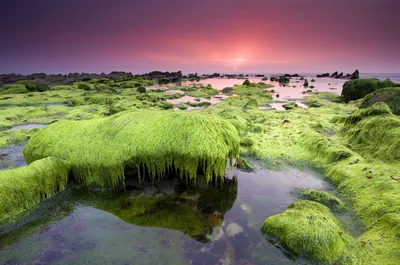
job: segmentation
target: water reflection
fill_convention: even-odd
[[[151,182],[129,182],[127,191],[122,193],[89,191],[82,188],[70,189],[46,201],[37,209],[26,214],[25,218],[11,227],[4,228],[0,234],[0,264],[31,264],[35,262],[39,264],[200,264],[236,264],[240,265],[271,264],[292,264],[296,262],[287,257],[279,248],[265,240],[260,231],[261,226],[266,218],[283,210],[292,202],[296,200],[293,191],[298,188],[333,189],[330,185],[322,179],[314,171],[289,168],[278,171],[266,170],[261,162],[251,161],[255,172],[244,172],[236,169],[228,176],[222,187],[209,188],[200,177],[196,184],[196,188],[186,186],[185,182],[175,179]]]

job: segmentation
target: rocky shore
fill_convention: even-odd
[[[326,73],[324,73],[316,76],[319,78],[328,78],[343,79],[347,79],[351,80],[355,79],[359,79],[359,70],[354,70],[356,71],[351,74],[346,74],[345,76],[343,72],[339,73],[337,71],[332,74]]]
[[[117,80],[128,78],[138,77],[142,77],[148,79],[162,79],[166,82],[173,82],[182,80],[182,75],[181,71],[175,72],[167,72],[155,71],[141,75],[134,75],[130,72],[114,71],[108,74],[103,73],[99,74],[91,73],[71,73],[63,75],[64,74],[55,74],[35,73],[28,75],[24,75],[12,73],[8,74],[0,74],[0,87],[3,85],[16,83],[17,81],[24,80],[32,80],[37,83],[60,84],[66,85],[71,84],[75,82],[81,82],[88,81],[94,79],[107,78]]]

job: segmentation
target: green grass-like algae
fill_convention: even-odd
[[[279,242],[291,251],[298,255],[311,259],[327,262],[333,262],[339,258],[345,252],[347,243],[352,239],[340,228],[337,220],[326,206],[316,202],[306,200],[302,200],[294,203],[289,206],[287,210],[277,215],[267,218],[261,230],[268,236],[279,239]]]
[[[0,221],[11,218],[15,216],[22,211],[30,208],[39,203],[42,199],[47,198],[53,195],[57,192],[64,189],[69,177],[70,165],[67,161],[52,157],[48,157],[37,161],[36,161],[27,166],[14,169],[0,171]]]
[[[115,187],[119,183],[124,183],[124,171],[125,167],[137,168],[140,173],[144,171],[153,179],[157,177],[162,178],[169,170],[176,170],[187,180],[195,180],[199,168],[203,171],[208,182],[215,178],[222,181],[225,173],[227,160],[233,161],[239,154],[239,138],[235,127],[229,123],[220,119],[197,114],[181,112],[143,111],[125,111],[109,117],[84,121],[61,121],[42,129],[31,138],[24,150],[24,155],[27,162],[31,163],[36,160],[50,156],[58,157],[71,162],[73,174],[76,180],[87,185],[96,185],[102,187]],[[139,177],[143,177],[143,172]]]

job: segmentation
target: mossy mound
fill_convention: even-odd
[[[392,114],[390,109],[386,103],[378,102],[368,108],[362,109],[356,111],[346,118],[345,125],[341,130],[341,133],[352,147],[352,149],[356,150],[366,157],[370,157],[384,161],[399,161],[400,157],[400,119],[396,116]]]
[[[345,210],[346,207],[344,202],[332,194],[324,191],[317,190],[305,189],[306,190],[302,191],[301,198],[303,199],[317,202],[326,206],[332,210],[337,211],[341,211]]]
[[[251,109],[258,109],[258,104],[257,100],[253,99],[250,100],[250,101],[246,103],[246,104],[243,108],[244,110]]]
[[[327,207],[319,203],[306,200],[293,203],[289,206],[287,210],[277,215],[267,218],[261,230],[269,237],[277,238],[282,245],[297,255],[302,256],[306,258],[330,263],[335,261],[343,255],[350,237],[339,227],[338,222]]]
[[[0,95],[13,94],[24,94],[29,92],[27,88],[23,85],[19,84],[13,84],[11,85],[4,85],[4,86],[0,88]]]
[[[34,162],[28,166],[7,170],[0,171],[0,221],[11,218],[22,211],[30,208],[44,199],[53,195],[58,191],[64,189],[67,182],[70,170],[70,164],[67,162],[57,158],[52,157],[48,157]]]
[[[371,93],[379,89],[389,87],[395,87],[395,84],[389,79],[382,81],[372,78],[370,79],[359,79],[347,81],[343,86],[343,89],[341,94],[343,98],[346,103],[352,100],[356,100],[362,98]]]
[[[399,115],[400,115],[400,87],[389,87],[391,88],[386,88],[380,89],[372,93],[365,96],[361,103],[360,108],[365,108],[369,107],[375,103],[378,102],[385,102],[390,108],[394,114]]]
[[[55,123],[41,130],[30,139],[24,150],[24,155],[27,162],[31,163],[36,160],[50,156],[61,158],[71,162],[73,175],[77,181],[85,185],[94,185],[102,187],[115,187],[119,183],[124,184],[124,171],[126,167],[138,169],[140,179],[147,174],[153,179],[157,177],[162,178],[168,171],[175,171],[188,180],[196,180],[197,170],[202,170],[208,182],[215,178],[222,181],[225,173],[227,158],[231,161],[238,156],[240,141],[235,127],[228,122],[218,119],[193,113],[152,111],[127,111],[105,118],[82,121],[64,121]]]

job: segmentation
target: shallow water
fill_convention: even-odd
[[[47,126],[47,124],[35,124],[31,123],[33,124],[27,124],[17,125],[10,128],[10,130],[19,130],[23,129],[27,130],[34,129],[39,129],[43,128]]]
[[[11,168],[15,168],[27,165],[23,156],[23,150],[25,146],[25,143],[21,143],[19,144],[11,144],[4,148],[0,148],[0,170]]]
[[[254,83],[263,82],[267,84],[271,84],[275,86],[267,90],[274,90],[274,99],[279,93],[279,99],[282,100],[297,99],[301,99],[311,95],[303,93],[310,89],[309,87],[307,88],[303,87],[304,81],[300,80],[300,78],[291,78],[290,83],[284,86],[278,82],[271,82],[270,80],[262,81],[262,78],[252,77],[248,77],[249,81]],[[309,86],[313,86],[316,87],[311,90],[314,92],[329,92],[334,93],[340,95],[343,85],[347,80],[340,79],[322,78],[318,78],[310,76],[305,76],[309,83]],[[237,84],[242,84],[245,79],[216,78],[210,79],[203,79],[198,82],[186,81],[170,85],[185,86],[190,86],[194,84],[210,85],[217,90],[221,90],[226,87],[231,87]],[[310,81],[315,78],[315,83]],[[167,89],[166,85],[161,87]],[[174,94],[179,91],[174,90]],[[153,88],[161,88],[156,86]]]
[[[280,171],[263,169],[255,163],[255,172],[244,172],[236,169],[231,175],[237,176],[237,182],[228,179],[222,188],[207,188],[199,181],[196,188],[187,188],[176,180],[167,180],[153,183],[142,183],[139,189],[134,187],[135,181],[127,187],[132,190],[117,195],[106,192],[88,192],[84,190],[68,190],[46,201],[37,209],[26,215],[23,220],[0,232],[0,264],[165,264],[235,264],[240,265],[263,264],[307,264],[300,260],[295,261],[285,256],[281,250],[264,239],[260,229],[265,219],[284,210],[292,202],[296,200],[294,190],[298,188],[308,188],[332,190],[332,186],[321,178],[319,174],[310,170],[299,170],[288,167]]]

